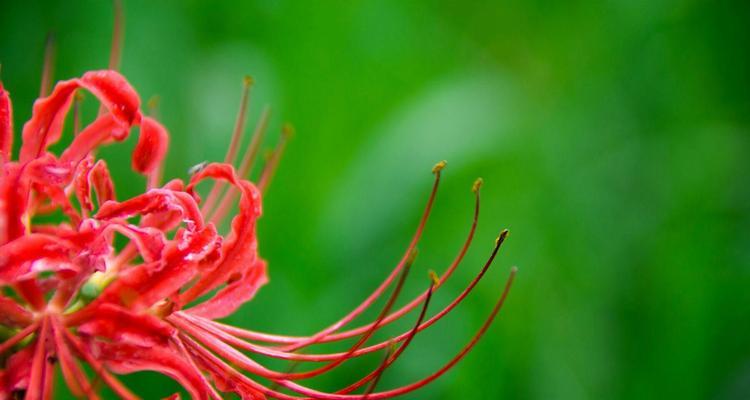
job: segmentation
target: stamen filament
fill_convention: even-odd
[[[418,329],[421,325],[426,315],[428,307],[436,286],[433,281],[429,288],[418,318],[403,344],[394,350],[397,341],[393,339],[387,342],[388,346],[386,347],[387,351],[382,363],[377,369],[358,381],[339,391],[337,393],[343,394],[350,393],[357,389],[369,381],[372,381],[365,392],[365,397],[373,392],[376,385],[386,368],[393,364],[400,356],[404,352],[418,332]]]
[[[0,354],[2,354],[9,349],[14,346],[33,333],[38,329],[40,325],[40,321],[35,321],[20,331],[10,338],[3,342],[0,346]]]
[[[279,162],[284,152],[287,143],[294,133],[294,128],[288,123],[283,126],[281,137],[268,162],[261,173],[258,185],[259,190],[264,193],[269,185],[278,167]]]
[[[388,276],[374,292],[352,311],[338,321],[314,335],[296,344],[282,348],[285,351],[294,351],[318,342],[319,340],[343,327],[366,310],[376,300],[377,300],[400,272],[402,268],[406,265],[409,258],[413,256],[416,246],[420,239],[428,218],[432,209],[439,185],[441,172],[446,163],[442,162],[437,164],[433,170],[435,177],[434,183],[424,211],[416,231],[404,255],[401,260]]]
[[[49,33],[45,41],[44,57],[39,98],[49,96],[54,72],[55,55],[56,51],[56,42],[54,34]]]
[[[239,352],[217,339],[207,332],[202,332],[197,329],[191,329],[173,319],[167,319],[178,324],[184,329],[189,330],[191,335],[205,344],[214,351],[238,364],[241,368],[264,377],[271,379],[305,379],[313,377],[329,371],[338,366],[350,358],[353,353],[367,341],[378,328],[377,324],[345,353],[327,365],[310,371],[299,373],[280,373],[266,369],[255,362],[249,359]],[[388,301],[377,320],[382,320],[387,314],[395,302],[403,287],[403,285],[410,269],[410,265],[407,265],[404,269],[395,288]]]
[[[122,56],[122,49],[124,38],[123,26],[124,20],[124,14],[122,8],[122,4],[120,0],[113,0],[114,15],[113,22],[113,31],[108,68],[112,70],[119,70]]]
[[[250,90],[254,81],[251,76],[246,76],[243,80],[243,90],[238,113],[236,119],[229,147],[225,155],[224,162],[228,164],[234,164],[240,143],[243,136],[246,117],[248,107]],[[204,203],[200,209],[206,216],[208,211],[212,210],[221,192],[225,186],[225,181],[215,181]]]
[[[258,122],[257,123],[250,144],[245,152],[237,175],[243,179],[247,179],[253,166],[254,161],[263,139],[267,130],[268,122],[270,115],[270,108],[265,107]],[[230,187],[224,192],[219,206],[207,211],[206,215],[210,216],[209,220],[215,224],[219,224],[223,219],[230,206],[234,201],[239,193],[234,187]],[[220,215],[216,215],[219,210],[226,210]]]

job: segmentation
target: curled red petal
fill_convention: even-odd
[[[23,127],[23,143],[19,159],[22,164],[26,163],[42,154],[48,146],[58,141],[61,135],[64,119],[70,108],[75,90],[79,88],[84,88],[93,93],[111,113],[118,125],[113,131],[113,136],[121,138],[128,133],[129,127],[140,121],[140,100],[136,92],[119,72],[108,70],[87,72],[81,79],[73,79],[58,83],[50,95],[35,102],[31,118]]]
[[[147,227],[141,228],[131,224],[112,223],[107,226],[107,230],[113,230],[118,232],[129,238],[135,245],[145,262],[149,263],[155,261],[160,258],[165,245],[165,237],[163,232],[159,229]]]
[[[227,164],[209,164],[192,177],[191,181],[186,190],[191,193],[196,184],[202,180],[208,178],[220,179],[228,181],[242,192],[239,204],[239,213],[231,222],[232,229],[223,246],[223,258],[216,266],[201,277],[196,284],[182,294],[179,304],[185,304],[227,282],[230,277],[253,265],[257,258],[257,244],[255,238],[255,223],[261,212],[260,192],[252,183],[238,178],[232,166]]]
[[[112,70],[102,70],[98,71],[91,71],[84,74],[81,79],[82,86],[94,94],[113,115],[118,120],[129,126],[138,122],[140,115],[139,109],[140,105],[140,99],[137,93],[122,75],[116,71]]]
[[[78,78],[58,83],[51,94],[47,97],[35,100],[31,119],[24,125],[22,135],[23,143],[19,157],[20,162],[24,164],[42,154],[50,144],[55,143],[60,137],[65,116],[70,107],[75,90],[79,87]]]
[[[162,125],[152,118],[148,117],[143,117],[141,124],[141,130],[138,142],[132,154],[132,166],[135,171],[144,174],[151,172],[161,164],[166,154],[169,140],[169,136],[166,130]]]
[[[75,138],[63,153],[60,158],[61,162],[68,163],[77,163],[89,154],[95,148],[112,138],[120,141],[126,137],[122,135],[114,136],[113,133],[118,131],[120,126],[119,122],[114,118],[112,114],[104,114],[83,129]]]
[[[177,236],[184,235],[184,239],[178,238],[178,244],[172,244],[165,249],[161,260],[137,266],[122,272],[119,278],[109,286],[96,301],[122,303],[135,312],[143,310],[152,306],[156,303],[173,295],[182,287],[194,278],[201,263],[207,260],[213,260],[221,245],[221,241],[212,224],[203,229],[192,233],[184,231]]]
[[[32,261],[47,259],[56,259],[62,261],[70,258],[71,251],[75,250],[66,242],[57,237],[43,234],[28,234],[0,247],[0,283],[5,284],[14,282],[32,270]],[[55,263],[59,268],[63,268],[62,263]]]
[[[122,202],[115,202],[111,201],[103,204],[96,215],[96,218],[105,220],[117,218],[128,218],[137,215],[144,215],[169,211],[175,211],[179,212],[190,230],[203,228],[203,218],[197,205],[193,197],[186,193],[167,189],[151,189],[146,193]]]

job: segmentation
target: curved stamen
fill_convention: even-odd
[[[502,307],[512,285],[517,270],[514,266],[499,299],[488,318],[481,328],[466,346],[451,360],[435,373],[417,382],[387,391],[367,394],[367,399],[374,400],[391,398],[411,392],[431,382],[440,377],[464,357],[485,333]],[[300,399],[300,397],[289,395],[267,388],[243,375],[235,370],[192,339],[185,337],[191,348],[205,363],[210,363],[212,367],[232,377],[248,387],[274,398],[289,400]],[[363,399],[362,395],[331,394],[322,392],[285,380],[275,381],[282,386],[313,399],[346,400]],[[493,257],[497,252],[497,247],[493,252]]]
[[[350,393],[367,383],[370,382],[364,394],[364,398],[373,392],[377,384],[385,370],[396,361],[409,345],[418,332],[420,326],[426,315],[430,301],[435,289],[439,283],[435,276],[432,280],[418,318],[414,326],[409,332],[407,338],[401,346],[394,350],[396,340],[389,340],[386,349],[386,354],[381,364],[377,369],[358,381],[339,391],[336,393],[343,394]]]
[[[472,191],[475,193],[475,206],[472,223],[469,233],[459,253],[451,264],[438,280],[434,290],[438,290],[444,282],[450,278],[455,270],[462,261],[472,242],[477,226],[480,208],[480,200],[479,189],[482,183],[481,178],[475,181]],[[382,325],[386,325],[394,321],[407,314],[423,301],[427,295],[427,290],[414,299],[409,303],[390,315],[383,321]],[[360,327],[329,335],[317,343],[323,343],[340,340],[359,335],[369,329],[370,324]]]
[[[214,351],[231,360],[242,368],[248,371],[270,379],[307,379],[324,373],[331,370],[344,362],[375,333],[378,327],[377,324],[345,353],[340,356],[327,365],[310,371],[299,373],[281,373],[269,370],[263,367],[259,364],[247,358],[241,353],[214,337],[209,333],[187,326],[176,318],[169,317],[169,320],[185,330],[202,342]],[[403,271],[395,288],[384,308],[379,315],[378,320],[382,320],[388,313],[395,302],[403,287],[403,285],[410,269],[410,265],[408,263]]]
[[[73,112],[73,133],[75,137],[80,133],[81,129],[81,122],[80,118],[81,108],[81,104],[83,99],[83,95],[78,91],[74,96],[72,114]]]
[[[504,289],[499,299],[485,323],[465,347],[452,359],[440,369],[424,379],[389,391],[367,394],[367,399],[374,400],[395,397],[415,390],[440,377],[464,357],[485,333],[503,305],[511,286],[517,271],[516,267],[513,267]],[[281,386],[306,396],[317,399],[339,400],[362,399],[360,395],[330,394],[314,390],[295,383],[287,379],[281,379],[271,376],[270,372],[240,353],[232,354],[222,350],[219,354],[223,355],[242,368],[272,380]],[[273,397],[284,399],[294,399],[299,397],[286,395],[282,393],[265,387],[240,374],[235,376],[254,389]],[[213,360],[221,365],[224,372],[234,375],[235,371],[219,360],[195,341],[191,340],[193,347],[205,357]],[[496,256],[503,239],[507,234],[506,230],[496,239],[496,244],[487,264],[492,262]],[[413,328],[409,335],[413,336],[416,332]],[[251,368],[246,368],[249,363]]]
[[[378,396],[371,397],[371,400],[376,400],[376,398],[387,398],[401,395],[418,389],[428,384],[441,376],[459,362],[476,344],[486,332],[503,306],[512,285],[518,269],[514,266],[511,270],[502,293],[492,311],[487,319],[480,329],[461,351],[440,369],[429,376],[421,380],[406,386],[385,392],[381,392]]]
[[[244,154],[239,169],[239,176],[246,178],[248,177],[250,173],[261,144],[266,133],[271,112],[270,107],[265,106],[262,111],[253,133],[251,141]]]
[[[294,129],[291,124],[288,123],[283,126],[281,138],[274,149],[271,156],[261,173],[259,180],[258,187],[261,192],[265,192],[277,170],[279,162],[285,150],[287,142],[294,134]]]
[[[382,363],[378,370],[379,371],[374,377],[364,392],[362,398],[364,400],[366,400],[369,395],[374,391],[382,376],[385,370],[387,361],[390,359],[391,355],[394,351],[392,346],[389,346],[386,350],[384,358]]]
[[[183,342],[177,337],[171,338],[177,345],[183,355],[188,362],[190,366],[196,374],[199,377],[205,388],[208,388],[209,395],[214,399],[219,400],[223,399],[221,397],[211,385],[196,364],[194,359],[190,355]]]
[[[118,70],[121,62],[123,41],[124,37],[123,26],[124,14],[122,10],[122,5],[120,0],[113,0],[114,14],[113,31],[108,68],[112,70]]]
[[[268,162],[261,173],[261,177],[257,186],[259,190],[262,194],[269,184],[274,174],[287,143],[288,139],[292,136],[293,129],[290,124],[285,124],[283,128],[281,137]],[[238,192],[235,188],[230,188],[225,194],[215,212],[211,217],[210,221],[217,225],[221,223],[229,212]],[[244,171],[240,171],[240,176],[245,176],[241,173]]]
[[[333,324],[310,337],[292,345],[281,349],[285,351],[294,351],[307,346],[318,342],[319,340],[343,327],[367,309],[374,301],[378,299],[402,269],[414,252],[417,244],[420,239],[428,218],[432,209],[439,185],[441,173],[446,164],[445,161],[441,161],[432,169],[435,176],[433,187],[423,214],[413,238],[401,260],[386,279],[381,283],[379,287],[358,306],[351,312]]]
[[[435,380],[444,374],[459,362],[476,344],[487,331],[504,304],[517,272],[517,268],[513,267],[507,280],[503,291],[492,311],[487,319],[480,329],[461,351],[440,369],[427,377],[414,383],[390,390],[371,394],[366,397],[370,400],[386,399],[402,395],[411,392],[420,388]],[[357,398],[361,399],[361,397],[355,396],[345,396],[329,394],[311,390],[305,387],[292,382],[279,382],[282,386],[317,399],[332,400],[345,400]],[[265,393],[272,396],[278,395],[275,393]],[[492,255],[496,254],[496,249]],[[284,397],[287,398],[295,398],[293,397]]]
[[[246,342],[226,333],[230,330],[224,328],[228,326],[184,313],[179,314],[190,321],[230,344],[249,351],[266,356],[282,359],[311,362],[319,362],[331,360],[341,357],[344,353],[318,354],[303,354],[284,352]],[[459,296],[454,299],[451,303],[425,322],[421,322],[416,329],[416,334],[430,327],[458,306],[476,286],[486,273],[494,260],[499,249],[509,232],[505,229],[498,237],[492,254],[485,263],[481,270]],[[357,357],[387,348],[391,343],[397,343],[408,340],[412,332],[410,331],[401,334],[389,340],[361,348],[352,353],[349,357]],[[219,325],[222,329],[217,330]]]
[[[267,131],[268,123],[270,116],[270,109],[267,105],[263,110],[254,130],[251,140],[243,156],[238,172],[238,176],[244,179],[248,178],[254,163],[254,161],[263,139]],[[224,209],[233,203],[239,193],[234,187],[230,187],[224,192],[219,206],[210,209],[207,207],[206,215],[208,219],[216,224],[220,223],[223,218],[217,218],[213,216],[219,207]]]
[[[254,82],[253,78],[249,76],[245,76],[243,80],[243,90],[238,113],[236,119],[235,124],[228,149],[223,162],[229,164],[234,164],[242,137],[243,137],[244,129],[250,94],[250,90]],[[215,181],[204,203],[201,208],[201,212],[205,215],[214,208],[221,192],[225,186],[225,181]]]
[[[49,95],[52,84],[52,82],[54,71],[54,65],[56,49],[56,42],[54,34],[50,33],[46,36],[45,44],[44,57],[39,97],[45,97]]]
[[[271,335],[241,329],[223,324],[213,321],[201,319],[203,323],[208,324],[232,335],[258,341],[293,344],[308,339],[308,337],[302,337]],[[494,259],[494,254],[485,264],[482,269],[478,274],[463,291],[460,295],[453,300],[449,305],[425,322],[419,327],[419,331],[426,329],[432,325],[460,304],[468,295],[483,277]],[[387,347],[388,342],[382,342],[358,350],[353,356],[357,356]],[[336,355],[321,355],[321,359],[313,358],[317,355],[300,355],[289,358],[307,361],[321,361],[326,359],[325,357]],[[508,234],[508,230],[504,230],[500,235],[496,242],[497,250],[503,243]],[[326,342],[345,339],[347,337],[337,337],[333,340],[334,334],[321,341]],[[408,333],[404,333],[394,338],[396,342],[404,340],[408,337]],[[236,340],[241,343],[246,343],[239,340]]]

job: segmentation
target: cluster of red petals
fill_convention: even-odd
[[[221,392],[232,392],[244,399],[283,398],[351,399],[356,398],[383,399],[410,392],[439,377],[465,355],[489,325],[505,299],[511,280],[478,335],[451,361],[426,379],[388,391],[373,390],[382,372],[397,359],[418,332],[426,329],[461,302],[485,273],[505,236],[501,236],[488,262],[462,294],[432,318],[425,317],[431,295],[460,263],[473,237],[478,207],[470,233],[456,258],[425,292],[400,308],[392,311],[432,205],[440,174],[438,167],[432,195],[411,245],[401,261],[375,292],[344,318],[312,336],[298,337],[262,333],[233,327],[216,321],[233,313],[267,282],[266,265],[258,254],[255,224],[261,213],[261,190],[244,178],[244,165],[238,174],[230,163],[209,164],[194,172],[187,183],[176,179],[160,186],[158,178],[168,145],[168,133],[161,124],[141,112],[139,96],[118,72],[107,70],[87,73],[80,78],[58,83],[50,95],[36,101],[31,119],[24,125],[19,156],[13,157],[12,108],[8,93],[0,86],[0,324],[5,339],[0,346],[0,400],[22,395],[30,399],[50,398],[58,365],[70,392],[79,397],[98,398],[98,387],[105,384],[121,398],[137,398],[115,376],[143,370],[157,371],[174,379],[195,399],[222,398]],[[139,138],[132,155],[132,168],[146,177],[150,185],[145,194],[119,201],[105,161],[94,157],[97,147],[126,139],[134,126],[139,126]],[[379,367],[350,386],[334,392],[321,392],[298,382],[328,372],[350,358],[385,350],[387,355]],[[77,90],[85,89],[99,99],[104,111],[80,132],[58,157],[47,149],[59,140]],[[416,309],[421,309],[414,328],[385,342],[364,346],[375,331]],[[324,364],[304,372],[278,372],[265,367],[249,355]],[[390,288],[395,287],[376,321],[358,327],[343,329]],[[354,346],[341,353],[312,354],[299,351],[307,346],[358,337]],[[217,214],[227,213],[226,202],[238,198],[237,211],[225,236],[217,232]],[[203,207],[194,187],[205,179],[227,187],[225,193],[215,189]],[[38,217],[58,213],[65,222],[51,224]],[[116,234],[126,239],[126,246],[114,246]],[[83,363],[96,375],[90,378]],[[354,393],[367,385],[363,393]]]

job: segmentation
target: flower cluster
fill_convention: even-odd
[[[255,159],[267,114],[238,164],[238,153],[250,80],[245,81],[246,89],[235,133],[224,163],[209,163],[193,170],[187,181],[176,179],[160,184],[160,177],[169,139],[166,129],[153,118],[143,114],[139,96],[123,76],[113,70],[87,72],[80,78],[59,82],[50,93],[35,102],[31,118],[23,127],[19,157],[13,155],[12,107],[8,93],[0,84],[0,331],[0,399],[24,397],[31,399],[51,398],[56,370],[59,366],[68,389],[77,397],[98,398],[98,388],[103,383],[121,398],[137,398],[116,376],[148,369],[176,379],[191,397],[221,399],[223,393],[233,393],[244,399],[386,399],[414,391],[444,374],[472,348],[501,308],[513,280],[514,269],[493,311],[473,339],[448,363],[423,380],[385,391],[374,389],[381,375],[405,350],[417,333],[431,326],[460,303],[484,275],[508,232],[501,233],[487,262],[463,292],[446,307],[427,319],[427,310],[432,295],[460,264],[473,238],[478,217],[480,180],[475,184],[476,208],[468,236],[455,259],[440,276],[433,274],[428,289],[398,309],[394,307],[416,253],[415,249],[431,210],[444,162],[434,167],[435,183],[416,232],[403,258],[373,293],[350,313],[314,335],[301,337],[272,334],[238,328],[216,321],[235,312],[267,282],[266,262],[259,256],[255,224],[261,214],[261,200],[284,146],[276,149],[256,185],[245,179]],[[146,192],[125,200],[118,199],[106,162],[94,156],[98,147],[125,140],[134,126],[139,126],[139,137],[132,155],[132,170],[146,176]],[[382,351],[386,357],[373,371],[339,391],[322,392],[299,382],[329,372],[351,358]],[[98,99],[103,109],[95,120],[76,133],[68,146],[57,155],[49,147],[60,140],[67,115],[77,104],[79,90],[86,90]],[[388,341],[367,344],[376,331],[413,311],[418,311],[414,327]],[[318,365],[300,372],[271,370],[256,360],[260,356]],[[390,290],[390,294],[375,321],[353,328],[350,323]],[[354,338],[355,343],[341,352],[317,354],[301,351],[312,345]],[[203,202],[195,187],[206,180],[213,185]],[[236,209],[226,234],[216,229]],[[126,245],[116,245],[115,237],[124,238]]]

